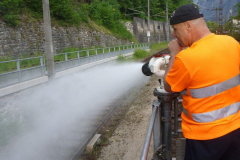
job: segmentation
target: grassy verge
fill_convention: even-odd
[[[150,53],[153,54],[158,51],[163,50],[161,49],[167,48],[168,44],[168,42],[162,42],[160,43],[155,43],[150,45]]]
[[[167,48],[168,42],[163,42],[161,43],[155,43],[150,45],[150,50],[149,52],[144,49],[137,49],[135,50],[132,58],[126,57],[121,56],[123,55],[119,55],[117,60],[120,61],[128,61],[137,60],[135,61],[141,60],[156,53],[156,52],[161,50],[165,48]]]

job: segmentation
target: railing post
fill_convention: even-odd
[[[89,58],[89,50],[87,50],[87,55]]]
[[[81,64],[80,59],[80,54],[78,50],[77,55],[78,59],[77,62],[78,60],[78,65],[80,65]]]
[[[95,52],[96,50],[95,54],[96,52],[96,56],[98,53],[96,48]]]
[[[67,68],[69,68],[68,60],[67,53],[65,53],[65,61],[67,64]]]
[[[44,74],[44,70],[43,59],[42,55],[40,58],[40,62],[42,70],[42,75],[46,75]]]
[[[18,59],[16,60],[17,64],[17,68],[19,81],[20,83],[22,81],[21,72],[20,64],[20,60]]]
[[[68,61],[67,53],[65,53],[65,61]]]
[[[109,48],[109,53],[110,51],[110,46]]]

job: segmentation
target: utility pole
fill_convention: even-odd
[[[148,29],[147,33],[148,41],[148,46],[150,50],[150,11],[149,4],[149,0],[148,1]]]
[[[219,27],[218,28],[218,32],[219,34],[222,33],[222,9],[223,11],[222,4],[222,0],[219,0],[219,8],[217,8],[217,7],[211,10],[212,11],[216,11],[216,22],[218,22]],[[217,19],[217,11],[220,11],[218,12],[219,14]]]
[[[53,52],[52,37],[51,24],[50,13],[49,4],[49,0],[42,0],[43,5],[43,9],[44,25],[45,41],[45,53],[47,60],[47,70],[49,79],[52,79],[55,71],[54,70],[54,63]]]
[[[167,42],[169,42],[169,28],[168,15],[168,3],[166,0],[166,32],[167,38]]]
[[[222,9],[223,11],[222,4],[222,0],[220,0],[219,7],[219,31],[222,35],[223,29],[222,16]]]

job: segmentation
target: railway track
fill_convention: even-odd
[[[88,122],[87,128],[85,127],[84,126],[85,131],[82,135],[81,140],[79,138],[79,141],[84,142],[79,145],[75,147],[78,148],[78,151],[73,154],[72,155],[69,160],[77,160],[81,159],[84,155],[84,152],[88,143],[89,143],[94,136],[96,134],[106,125],[107,125],[108,121],[112,121],[112,118],[117,118],[114,116],[119,116],[121,113],[123,117],[123,114],[126,112],[127,108],[123,108],[124,106],[126,107],[130,103],[138,96],[138,92],[140,91],[141,86],[138,87],[131,90],[123,96],[115,100],[113,103],[108,106],[108,108],[102,111],[101,112],[97,117],[93,119],[93,118],[87,120]],[[78,121],[81,122],[82,120]],[[91,124],[89,124],[90,121]]]
[[[74,153],[70,159],[71,160],[78,160],[84,152],[85,149],[87,145],[98,131],[99,131],[106,121],[108,121],[111,116],[117,108],[118,107],[122,105],[120,104],[126,103],[126,101],[127,97],[131,94],[133,94],[138,91],[134,90],[136,91],[131,92],[133,91],[128,92],[127,94],[116,100],[115,100],[114,104],[111,104],[108,109],[106,109],[100,114],[102,115],[98,115],[98,118],[87,120],[92,123],[94,124],[90,127],[90,125],[87,126],[91,128],[89,128],[85,131],[85,135],[81,136],[84,141],[84,143],[80,143],[82,144],[76,148],[80,148],[74,156]],[[147,62],[154,56],[159,55],[169,54],[169,52],[168,48],[165,48],[148,57],[143,60],[142,62],[146,63]],[[81,119],[80,122],[82,121]],[[95,124],[93,123],[96,122]],[[86,128],[85,126],[84,128]]]

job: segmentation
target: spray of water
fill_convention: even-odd
[[[141,68],[142,64],[138,63],[120,63],[112,62],[89,69],[61,78],[55,80],[51,83],[40,86],[34,89],[30,89],[19,95],[19,101],[17,102],[18,110],[18,114],[21,114],[21,125],[18,131],[19,133],[12,137],[11,141],[0,153],[0,159],[9,160],[66,160],[74,154],[76,153],[75,149],[80,144],[83,139],[83,134],[88,128],[89,119],[96,115],[102,110],[108,106],[131,89],[137,86],[142,85],[148,81],[148,78],[141,73]]]

